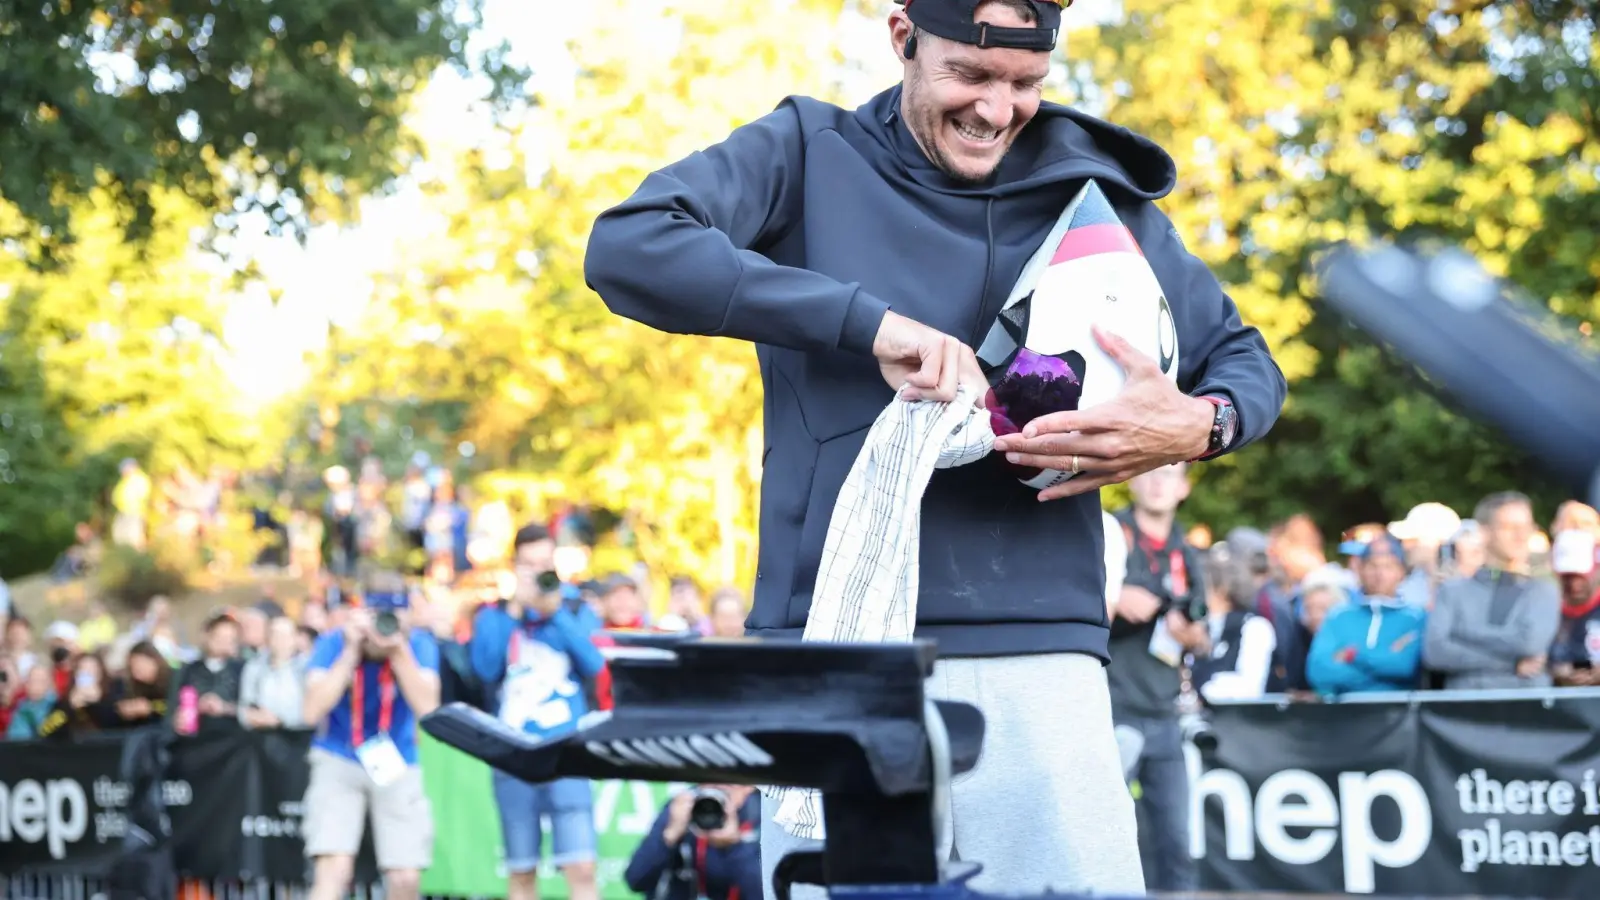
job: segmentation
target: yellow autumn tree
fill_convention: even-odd
[[[834,46],[838,2],[752,5],[685,0],[662,4],[595,3],[570,45],[579,76],[569,92],[545,95],[527,122],[488,145],[435,154],[440,177],[429,185],[428,220],[399,254],[406,268],[377,277],[373,307],[363,323],[338,335],[338,353],[321,389],[333,401],[381,398],[397,403],[454,401],[465,410],[459,438],[474,443],[478,460],[494,471],[478,483],[494,492],[522,492],[534,510],[568,499],[626,514],[635,553],[657,573],[686,572],[705,580],[748,583],[753,575],[760,458],[760,385],[752,347],[737,342],[663,334],[613,316],[581,280],[589,226],[601,211],[624,198],[650,170],[719,140],[734,128],[771,110],[788,93],[828,96],[839,76],[833,55],[801,49]]]
[[[1332,526],[1373,519],[1424,500],[1442,500],[1464,510],[1489,490],[1542,488],[1551,499],[1561,492],[1494,434],[1447,411],[1406,369],[1317,307],[1311,264],[1319,246],[1345,238],[1437,236],[1463,245],[1570,321],[1574,335],[1600,315],[1600,205],[1595,202],[1600,159],[1600,126],[1593,99],[1600,94],[1600,57],[1591,4],[1548,0],[1525,3],[1452,0],[1124,0],[1122,21],[1068,39],[1077,83],[1069,98],[1162,143],[1179,162],[1179,187],[1162,203],[1188,241],[1229,286],[1246,318],[1263,329],[1291,381],[1289,407],[1271,439],[1237,458],[1207,467],[1192,509],[1217,524],[1233,524],[1310,508]]]
[[[116,476],[117,462],[124,456],[138,457],[149,471],[164,475],[178,465],[260,464],[260,449],[279,435],[240,414],[237,394],[223,367],[222,318],[232,285],[224,268],[201,253],[193,238],[210,216],[183,195],[165,189],[153,192],[149,233],[142,245],[127,242],[116,192],[103,187],[78,198],[66,211],[77,241],[58,250],[51,268],[32,266],[36,248],[11,243],[0,249],[0,570],[15,576],[44,568],[72,541],[75,522],[92,520]],[[0,201],[0,232],[21,226],[21,212]]]

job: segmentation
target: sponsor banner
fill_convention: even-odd
[[[100,742],[57,746],[0,741],[0,845],[6,848],[0,859],[0,875],[26,869],[47,873],[88,871],[92,874],[104,874],[104,869],[89,863],[108,864],[110,852],[119,846],[127,827],[128,787],[117,779],[121,742]],[[168,793],[192,799],[190,787],[173,785]]]
[[[1588,896],[1600,877],[1600,698],[1554,694],[1523,699],[1465,700],[1419,698],[1422,702],[1218,706],[1212,713],[1218,746],[1209,759],[1187,747],[1195,822],[1192,851],[1201,860],[1202,884],[1209,889],[1427,896]]]
[[[1589,896],[1600,871],[1600,697],[1553,695],[1548,699],[1221,706],[1213,712],[1217,749],[1208,759],[1187,748],[1195,805],[1193,846],[1206,888],[1420,896]],[[174,863],[180,872],[207,879],[257,878],[302,884],[307,872],[299,834],[309,732],[241,732],[177,741],[170,768],[159,785],[173,832]],[[71,744],[0,742],[0,876],[27,871],[103,877],[119,854],[138,798],[119,772],[125,740],[112,737]],[[435,864],[424,876],[429,895],[504,897],[499,820],[486,765],[423,737],[424,772],[435,820]],[[675,785],[600,780],[593,791],[601,894],[609,899],[630,897],[621,872]],[[681,759],[684,746],[601,747],[620,758]],[[733,739],[688,748],[693,756],[751,752]],[[541,895],[551,899],[567,895],[559,873],[541,873]],[[373,875],[369,851],[359,869]]]
[[[161,788],[172,829],[174,864],[182,874],[205,879],[265,879],[284,884],[304,883],[308,874],[300,833],[310,731],[241,732],[176,741],[172,746],[172,762]],[[104,878],[121,852],[135,789],[119,775],[125,739],[104,737],[77,743],[0,742],[0,846],[0,876],[25,872]],[[502,898],[506,895],[499,821],[487,765],[422,735],[420,744],[425,781],[435,820],[434,865],[424,874],[423,893],[435,896]],[[634,897],[622,879],[628,861],[670,794],[686,785],[601,780],[594,784],[594,814],[597,833],[597,876],[602,897],[615,900]],[[541,869],[540,894],[547,899],[567,896],[560,873]],[[376,876],[369,829],[358,865],[358,875],[369,880]]]
[[[130,809],[135,803],[134,786],[122,776],[121,765],[125,740],[117,736],[72,743],[0,742],[0,844],[7,845],[0,874],[24,871],[104,877],[123,850],[123,841],[130,828]],[[262,799],[272,795],[262,774],[273,769],[262,757],[263,748],[282,743],[298,750],[301,770],[309,735],[238,733],[188,739],[174,743],[171,764],[158,785],[172,833],[174,859],[179,871],[203,878],[263,877],[271,874],[253,830],[264,817]],[[304,872],[303,860],[294,871]]]

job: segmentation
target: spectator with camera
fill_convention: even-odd
[[[517,531],[512,551],[515,586],[509,598],[478,611],[469,650],[475,674],[487,690],[491,708],[506,725],[542,739],[553,739],[573,732],[587,708],[583,682],[597,677],[605,662],[588,629],[567,599],[568,593],[554,569],[554,543],[546,527],[533,523]],[[559,869],[568,882],[570,900],[598,900],[595,864],[597,847],[590,782],[580,778],[565,778],[537,786],[496,771],[492,777],[500,815],[509,900],[535,900],[543,843],[542,822],[548,817],[552,833],[550,865]]]
[[[756,900],[762,896],[759,828],[760,820],[760,795],[753,787],[732,785],[702,785],[674,796],[659,814],[650,831],[637,848],[624,873],[629,888],[650,900]]]
[[[432,863],[433,823],[418,758],[418,719],[437,707],[439,694],[437,649],[430,635],[410,628],[407,592],[402,584],[386,582],[367,594],[363,607],[351,610],[342,627],[319,637],[307,667],[303,716],[317,729],[308,758],[311,776],[304,800],[303,834],[306,854],[314,862],[310,900],[336,900],[347,894],[370,809],[377,863],[383,875],[386,898],[410,900],[419,897],[421,872]]]
[[[1208,652],[1207,599],[1201,557],[1183,538],[1185,532],[1175,515],[1190,491],[1186,465],[1181,463],[1146,472],[1128,482],[1134,503],[1117,516],[1129,550],[1122,588],[1111,625],[1109,685],[1116,730],[1138,732],[1139,757],[1131,772],[1141,788],[1137,803],[1141,852],[1147,888],[1158,891],[1194,890],[1197,876],[1195,864],[1189,853],[1189,784],[1183,756],[1178,704],[1185,656]]]
[[[1312,691],[1326,695],[1379,691],[1409,691],[1418,686],[1424,629],[1427,615],[1423,608],[1398,597],[1406,576],[1406,549],[1394,535],[1384,532],[1372,538],[1357,555],[1356,570],[1362,592],[1328,616],[1313,638],[1307,659],[1307,680]]]

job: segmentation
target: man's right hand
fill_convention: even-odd
[[[1134,624],[1142,624],[1153,620],[1161,609],[1162,601],[1147,589],[1133,585],[1125,585],[1122,589],[1116,607],[1115,613],[1117,617]]]
[[[369,620],[364,609],[351,610],[342,630],[345,639],[344,648],[344,654],[348,657],[358,657],[362,650],[365,641],[370,632]]]
[[[693,790],[684,790],[669,801],[667,821],[663,830],[663,842],[670,847],[675,846],[686,834],[696,794]]]
[[[873,354],[879,362],[881,373],[890,387],[898,390],[909,383],[910,387],[901,394],[907,399],[949,402],[954,400],[959,384],[970,384],[982,396],[987,390],[987,382],[973,350],[955,338],[889,310],[883,317],[873,345]]]

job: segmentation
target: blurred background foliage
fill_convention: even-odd
[[[796,92],[854,104],[897,78],[882,27],[888,0],[590,2],[569,16],[567,79],[530,82],[475,3],[407,0],[374,6],[339,0],[281,0],[269,6],[180,2],[58,3],[0,10],[0,374],[0,574],[43,568],[100,507],[125,455],[154,471],[223,465],[315,473],[363,441],[397,473],[418,449],[449,465],[478,492],[538,515],[575,500],[609,511],[624,527],[606,540],[657,569],[749,583],[760,467],[760,385],[752,348],[734,342],[659,334],[609,315],[580,277],[588,224],[653,168],[707,145]],[[1287,412],[1268,442],[1203,469],[1188,515],[1219,530],[1308,510],[1329,529],[1397,516],[1420,500],[1441,500],[1465,512],[1486,491],[1531,487],[1545,516],[1570,486],[1552,484],[1490,431],[1454,415],[1417,377],[1316,304],[1309,264],[1325,241],[1372,235],[1436,235],[1461,243],[1585,335],[1600,312],[1600,144],[1594,4],[1581,1],[1124,0],[1119,17],[1068,33],[1049,94],[1157,139],[1179,160],[1179,188],[1161,206],[1272,344],[1293,386]],[[291,286],[242,250],[241,232],[360,235],[394,222],[377,251],[348,261],[360,278],[328,287],[322,340],[293,364],[304,373],[268,402],[242,397],[226,361],[265,334],[229,334],[223,321],[246,291],[281,297]],[[475,92],[467,106],[490,125],[469,138],[420,114],[429,84],[454,69]],[[378,202],[404,189],[403,213]]]

